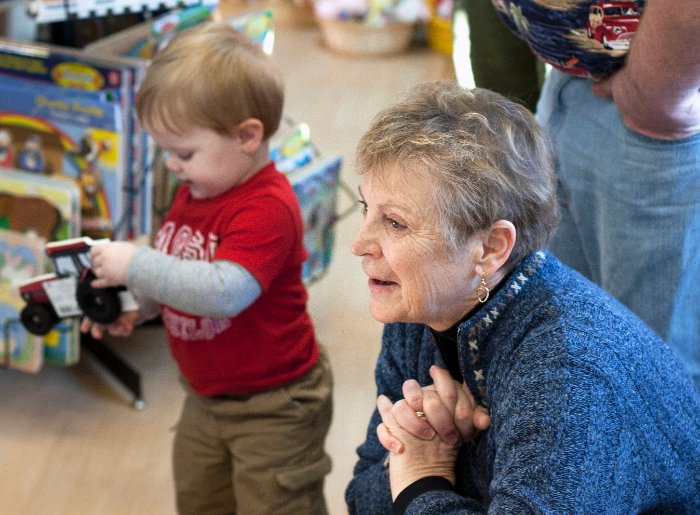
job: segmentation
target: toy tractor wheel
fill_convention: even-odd
[[[118,294],[119,289],[113,288],[94,288],[90,285],[91,277],[86,280],[80,281],[77,288],[76,296],[78,304],[83,312],[90,320],[103,324],[108,324],[114,322],[119,316],[121,312],[121,301]]]
[[[29,303],[21,310],[20,317],[22,323],[27,330],[33,334],[40,336],[46,335],[60,321],[59,317],[51,306],[46,304]]]

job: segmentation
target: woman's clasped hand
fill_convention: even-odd
[[[418,479],[431,476],[442,476],[455,483],[454,464],[459,447],[462,443],[473,440],[490,425],[490,417],[486,408],[477,404],[465,384],[456,382],[446,370],[434,365],[429,370],[434,383],[422,388],[417,381],[410,379],[403,383],[404,398],[394,403],[382,394],[377,400],[377,406],[383,422],[377,426],[377,434],[381,443],[390,453],[392,471],[391,482],[392,498]],[[417,470],[409,465],[413,463],[422,463],[422,469]]]

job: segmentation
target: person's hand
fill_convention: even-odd
[[[611,76],[593,81],[592,86],[592,90],[595,95],[602,98],[613,98],[612,85],[613,78],[615,74],[612,74]]]
[[[460,443],[451,444],[444,441],[436,435],[430,440],[425,440],[415,437],[400,426],[393,416],[393,403],[385,396],[381,395],[377,400],[377,406],[383,422],[376,428],[380,441],[384,440],[386,434],[391,435],[403,443],[400,454],[390,450],[389,467],[389,476],[392,500],[395,500],[399,493],[416,481],[422,478],[432,476],[446,477],[454,486],[456,477],[454,469]]]
[[[592,82],[592,92],[599,97],[613,99],[626,127],[632,131],[655,139],[674,140],[687,137],[700,131],[700,91],[695,91],[690,97],[676,101],[670,100],[661,103],[645,101],[643,88],[637,88],[624,67],[608,77]],[[658,106],[654,110],[648,106]]]
[[[99,340],[107,333],[113,336],[128,336],[132,333],[138,322],[140,315],[139,310],[122,312],[116,320],[110,324],[101,324],[93,321],[86,317],[81,321],[80,330],[83,333],[88,333],[94,338]]]
[[[466,385],[453,380],[448,371],[434,365],[429,372],[435,384],[421,388],[416,380],[409,380],[404,383],[402,390],[405,398],[392,405],[392,416],[403,429],[414,436],[429,441],[436,433],[443,441],[454,444],[472,440],[480,433],[490,427],[490,417],[486,408],[477,404]],[[380,441],[387,449],[391,449],[398,453],[402,452],[403,444],[399,439],[387,433],[382,433]],[[416,413],[423,413],[421,418]]]
[[[102,288],[125,285],[129,266],[132,258],[138,247],[133,243],[119,241],[96,245],[92,247],[90,253],[92,265],[92,270],[97,278],[91,282],[91,286],[95,288]]]

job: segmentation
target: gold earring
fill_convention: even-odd
[[[490,291],[485,282],[484,278],[482,276],[480,284],[477,288],[476,293],[477,297],[480,303],[484,303],[489,299]]]

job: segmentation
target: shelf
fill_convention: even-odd
[[[219,2],[208,0],[27,0],[27,13],[36,23],[47,23],[60,22],[72,19],[85,19],[132,13],[139,13],[145,11],[153,11],[164,9],[202,5],[211,5]]]

